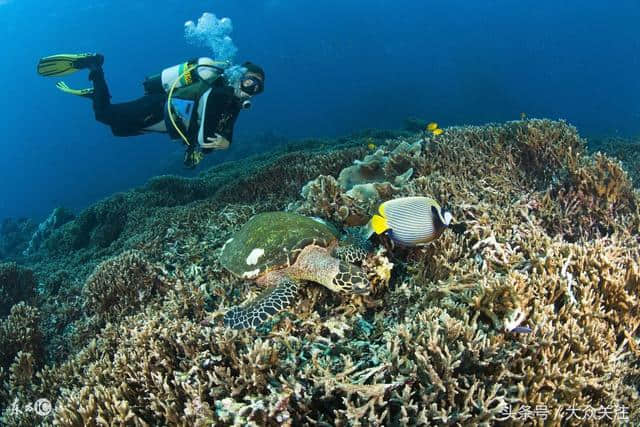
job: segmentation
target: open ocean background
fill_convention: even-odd
[[[266,92],[255,99],[251,110],[242,113],[236,125],[234,143],[228,153],[212,154],[204,166],[255,152],[271,149],[272,144],[303,137],[335,137],[368,128],[401,128],[405,119],[412,116],[436,121],[443,127],[520,119],[521,112],[530,117],[563,118],[576,125],[583,136],[637,137],[640,132],[640,1],[476,1],[302,0],[136,1],[108,0],[100,1],[0,0],[0,80],[4,86],[0,104],[3,132],[0,153],[0,217],[45,218],[56,205],[78,210],[112,193],[143,184],[154,175],[181,171],[183,147],[158,134],[116,139],[108,127],[96,122],[89,102],[55,90],[55,78],[40,78],[35,71],[39,57],[65,52],[101,52],[106,58],[104,69],[115,103],[141,97],[143,77],[195,56],[211,56],[211,52],[185,42],[184,23],[207,12],[232,19],[238,64],[248,59],[266,70]],[[63,78],[72,87],[87,87],[87,71]]]

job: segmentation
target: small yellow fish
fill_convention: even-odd
[[[432,134],[435,136],[441,135],[444,131],[442,129],[438,128],[432,131]]]
[[[438,130],[438,124],[434,122],[432,122],[427,125],[427,130],[431,132],[434,132],[437,128]]]
[[[374,150],[376,149],[376,145],[373,143],[369,143],[367,146],[369,150]]]

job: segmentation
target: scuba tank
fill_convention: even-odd
[[[157,74],[146,77],[142,84],[146,95],[167,95],[167,101],[165,105],[165,125],[171,139],[182,139],[187,146],[191,145],[186,135],[191,133],[197,123],[192,120],[198,107],[197,104],[202,94],[218,83],[220,79],[224,79],[224,71],[230,64],[229,62],[215,61],[209,57],[193,58],[185,62],[167,68]]]
[[[206,82],[210,84],[222,75],[225,69],[229,66],[228,62],[215,61],[207,57],[189,59],[188,61],[166,68],[158,74],[147,76],[143,82],[143,86],[146,94],[156,94],[161,93],[168,94],[174,84],[176,89],[184,88],[200,81]]]

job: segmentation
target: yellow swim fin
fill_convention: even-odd
[[[37,67],[37,71],[39,75],[47,77],[52,76],[61,76],[70,74],[82,69],[93,68],[102,66],[104,59],[103,55],[92,53],[83,53],[81,54],[61,54],[44,57],[40,59]]]
[[[61,81],[56,83],[56,87],[63,92],[69,94],[88,98],[92,98],[94,93],[94,89],[92,88],[74,89],[70,88],[65,82]]]

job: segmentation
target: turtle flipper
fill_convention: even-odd
[[[295,281],[287,277],[283,277],[276,285],[268,289],[257,298],[249,303],[244,305],[231,308],[224,316],[224,324],[228,327],[235,329],[253,328],[257,327],[269,318],[293,304],[297,295],[299,284]]]

